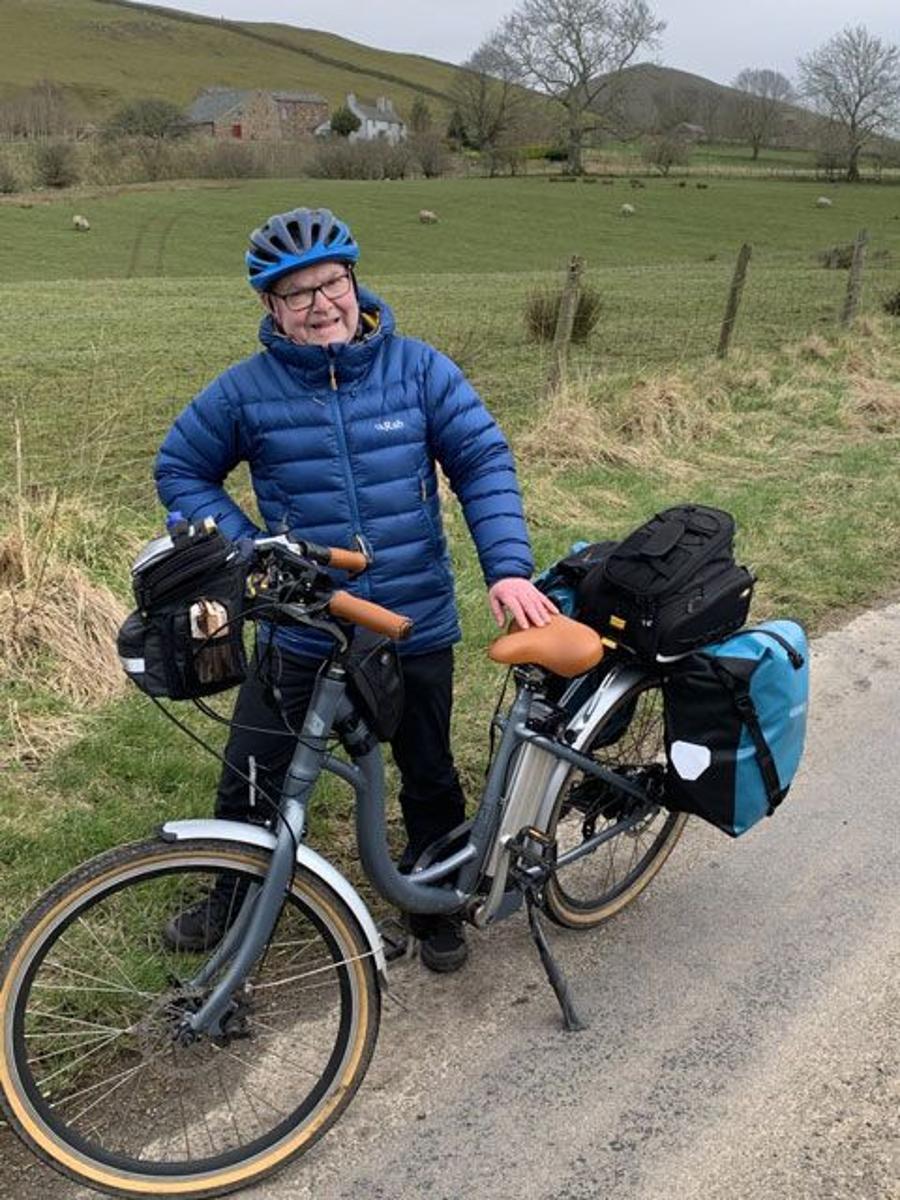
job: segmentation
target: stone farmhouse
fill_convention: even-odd
[[[187,123],[197,131],[216,138],[269,141],[294,140],[311,137],[319,126],[329,118],[328,104],[324,97],[314,93],[231,89],[215,87],[205,89],[196,97],[187,112]]]
[[[346,106],[361,120],[360,128],[350,135],[350,140],[370,141],[379,138],[384,138],[394,144],[407,138],[407,127],[394,109],[393,103],[388,97],[379,96],[374,107],[360,103],[354,93],[349,93],[346,98]]]

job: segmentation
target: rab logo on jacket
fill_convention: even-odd
[[[375,429],[382,432],[389,432],[403,429],[405,426],[403,421],[399,419],[379,421],[375,423]]]

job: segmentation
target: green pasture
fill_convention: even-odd
[[[666,504],[696,498],[734,511],[741,531],[740,553],[760,574],[757,613],[797,614],[816,629],[895,590],[900,582],[900,321],[867,319],[853,336],[838,336],[836,316],[848,277],[816,265],[815,252],[869,229],[874,253],[863,305],[874,314],[884,291],[900,287],[900,188],[722,181],[703,189],[654,180],[644,189],[532,179],[403,183],[252,182],[223,187],[165,187],[63,198],[29,207],[0,203],[0,511],[0,524],[14,525],[18,470],[27,506],[59,493],[84,505],[83,526],[59,532],[57,551],[124,596],[130,547],[160,524],[150,481],[153,454],[172,417],[207,380],[254,348],[258,306],[242,278],[241,252],[247,230],[269,213],[299,203],[329,205],[349,219],[363,246],[360,274],[393,304],[402,330],[432,341],[457,357],[501,420],[515,448],[538,562],[548,563],[578,537],[614,536]],[[34,770],[11,761],[10,702],[23,718],[59,717],[67,712],[48,660],[45,686],[3,680],[0,739],[6,787],[0,794],[0,930],[43,884],[92,851],[151,831],[165,816],[207,813],[218,767],[135,694],[77,721],[81,736]],[[450,503],[447,515],[466,637],[459,654],[457,740],[466,785],[474,796],[483,763],[486,723],[500,679],[483,652],[493,632],[477,567],[459,511]],[[580,253],[603,302],[599,326],[586,346],[573,350],[569,407],[557,410],[544,394],[548,352],[527,340],[521,315],[528,292],[557,281],[570,254]],[[734,258],[746,239],[755,248],[732,358],[722,365],[712,357]],[[350,801],[336,788],[315,813],[314,842],[346,858]],[[76,210],[92,220],[89,235],[70,228]],[[422,206],[438,212],[439,225],[419,225]],[[820,191],[834,198],[831,210],[814,207]],[[638,211],[628,219],[618,213],[626,199]]]
[[[527,340],[522,311],[530,292],[556,285],[572,252],[586,259],[586,280],[602,298],[601,321],[587,345],[572,350],[575,373],[656,370],[703,358],[715,348],[736,252],[743,240],[752,241],[754,253],[735,338],[736,349],[769,350],[813,331],[832,330],[846,289],[847,272],[822,269],[815,253],[869,228],[873,252],[864,299],[870,310],[900,281],[900,187],[834,187],[832,209],[816,209],[817,187],[758,181],[722,181],[702,189],[654,180],[641,189],[531,179],[392,183],[248,182],[225,187],[164,187],[67,198],[30,206],[0,204],[0,324],[9,334],[0,343],[0,404],[20,420],[33,480],[144,500],[150,489],[147,463],[173,414],[213,375],[255,349],[259,306],[243,279],[242,256],[246,232],[267,214],[300,203],[330,206],[349,220],[363,247],[360,278],[390,300],[402,331],[432,341],[460,361],[510,430],[527,425],[547,371],[547,351]],[[13,424],[0,413],[0,467],[11,472]],[[70,218],[76,207],[91,219],[90,233],[75,233]],[[437,211],[438,225],[420,225],[416,215],[423,206]],[[619,211],[627,200],[637,211],[628,218]]]
[[[743,241],[752,241],[757,262],[808,262],[822,248],[851,239],[860,227],[869,229],[874,245],[900,256],[900,187],[728,179],[690,180],[647,179],[643,188],[632,188],[628,181],[552,182],[547,178],[360,182],[311,180],[240,182],[205,186],[163,185],[108,194],[73,193],[42,204],[8,200],[0,204],[0,278],[5,282],[87,279],[228,277],[239,289],[246,232],[272,212],[302,204],[330,206],[350,222],[363,248],[361,276],[534,272],[558,270],[572,252],[583,255],[592,269],[706,262],[712,255],[731,262]],[[90,234],[75,233],[70,219],[76,211],[89,217]],[[421,225],[416,218],[421,208],[433,209],[441,219],[437,225]],[[627,201],[637,209],[634,217],[622,218],[620,206]],[[834,201],[830,210],[814,207],[819,194]]]

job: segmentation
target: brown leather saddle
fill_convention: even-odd
[[[570,678],[583,673],[599,663],[603,656],[604,648],[600,635],[590,627],[560,614],[551,616],[548,626],[514,630],[498,638],[489,648],[489,656],[493,661],[507,665],[534,664],[545,668],[562,677]]]

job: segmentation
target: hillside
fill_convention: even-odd
[[[262,88],[321,93],[333,108],[351,91],[371,102],[380,94],[389,94],[402,116],[408,116],[417,93],[425,97],[439,121],[449,116],[456,65],[423,56],[379,50],[329,33],[272,23],[239,22],[181,12],[131,0],[0,0],[0,100],[7,99],[45,79],[62,87],[79,121],[99,122],[127,100],[156,94],[185,107],[202,87]],[[647,63],[626,68],[621,103],[622,132],[627,135],[686,122],[703,126],[711,140],[733,137],[735,109],[741,94],[731,88],[674,68]],[[788,105],[784,142],[796,147],[812,144],[817,118],[802,109]],[[548,103],[548,112],[558,114],[558,107]]]
[[[621,111],[626,132],[668,128],[683,122],[702,126],[711,140],[733,137],[735,113],[745,97],[739,90],[678,69],[645,62],[624,69]],[[783,142],[796,146],[810,145],[822,118],[794,104],[783,104],[784,122]]]
[[[126,100],[154,93],[185,106],[201,87],[217,85],[319,92],[334,106],[341,102],[348,90],[370,99],[381,93],[390,94],[401,113],[408,113],[416,93],[423,93],[435,109],[446,111],[455,67],[432,59],[372,49],[334,35],[280,25],[229,22],[121,0],[0,0],[0,97],[6,98],[45,78],[62,85],[88,119],[99,119]]]

